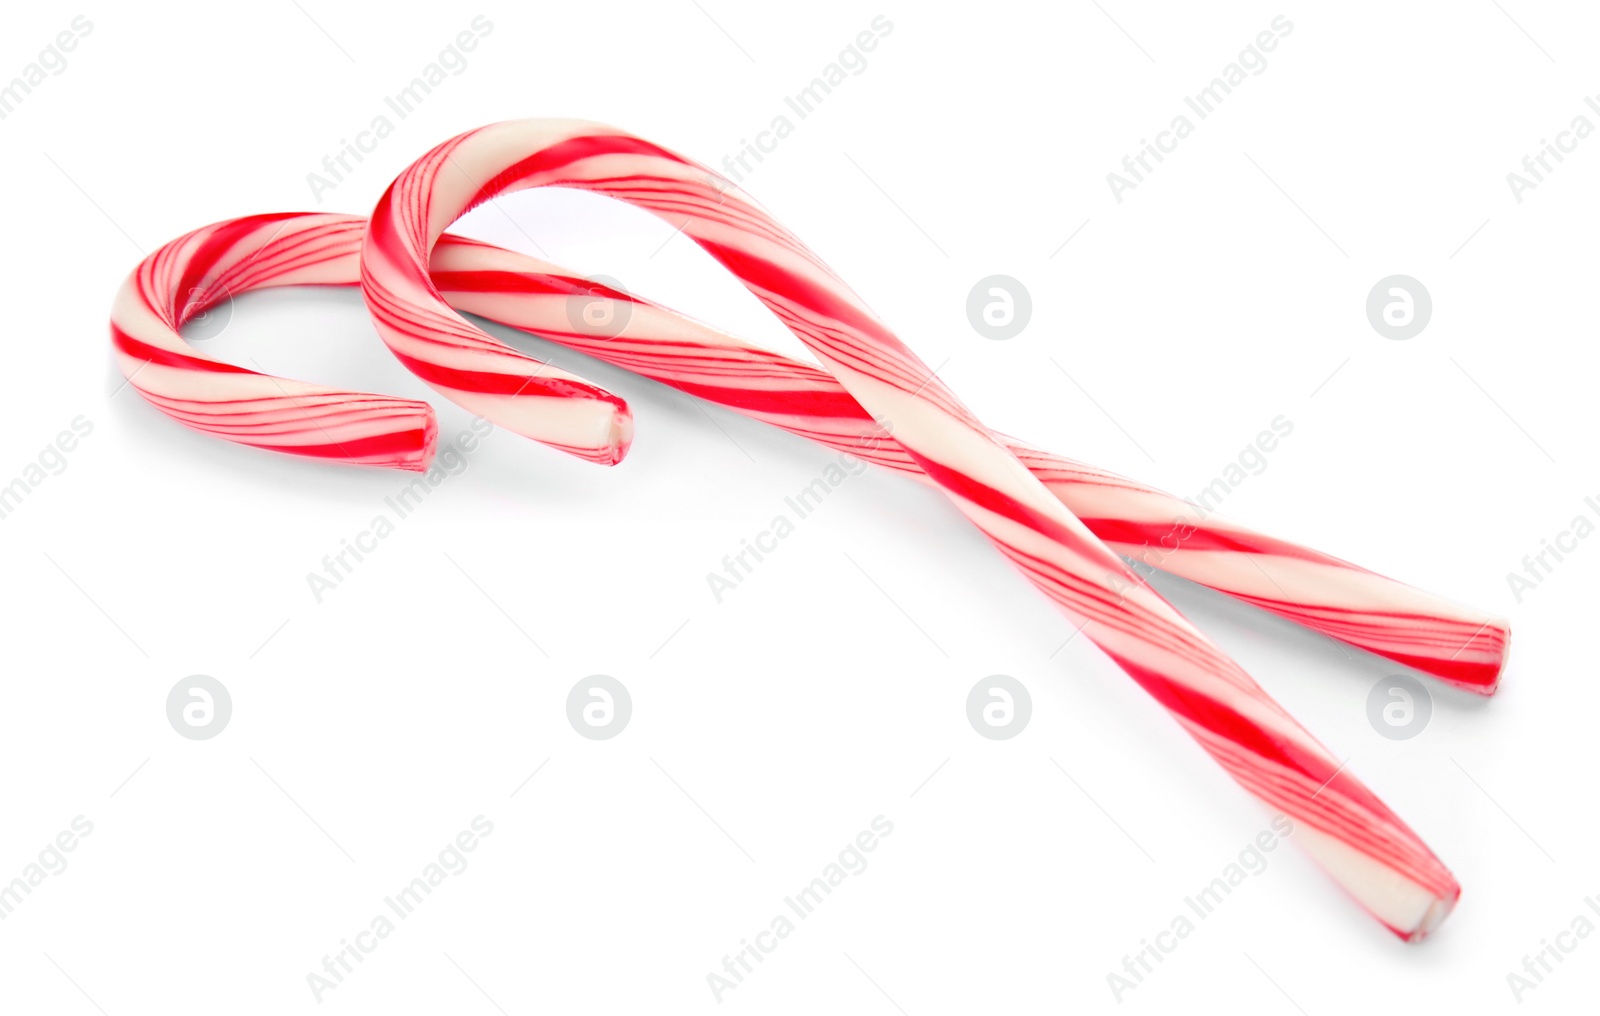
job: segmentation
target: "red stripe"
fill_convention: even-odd
[[[392,350],[397,358],[413,373],[426,382],[461,391],[484,394],[514,396],[518,395],[584,399],[609,403],[622,413],[628,411],[624,400],[592,385],[577,380],[483,371],[462,370],[423,360]],[[530,361],[537,369],[537,361]]]
[[[214,373],[235,373],[261,376],[254,371],[231,364],[195,355],[186,354],[149,344],[125,332],[113,320],[111,327],[114,346],[121,352],[141,360],[163,366]]]

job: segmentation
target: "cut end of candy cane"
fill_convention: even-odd
[[[1489,673],[1487,682],[1480,686],[1471,687],[1471,690],[1487,696],[1496,692],[1510,657],[1511,633],[1510,621],[1502,619],[1495,619],[1492,626],[1498,632],[1498,642],[1495,655],[1492,660],[1492,669]]]
[[[1292,835],[1357,901],[1395,935],[1407,942],[1417,942],[1429,935],[1450,915],[1460,897],[1460,887],[1452,875],[1433,857],[1417,857],[1407,873],[1354,849],[1348,844],[1315,828],[1305,821],[1297,821]]]
[[[493,424],[588,461],[604,465],[616,465],[627,455],[634,433],[632,414],[626,403],[614,397],[598,398],[566,398],[520,394],[506,395],[466,391],[432,383],[432,387],[451,400]]]
[[[1496,693],[1509,660],[1511,632],[1509,622],[1502,619],[1492,619],[1483,624],[1465,646],[1460,647],[1454,655],[1447,658],[1441,653],[1432,657],[1421,657],[1401,652],[1386,652],[1382,654],[1429,675],[1450,686],[1487,697]]]
[[[1425,912],[1417,927],[1408,933],[1399,933],[1406,942],[1417,942],[1426,937],[1445,920],[1453,910],[1459,898],[1460,893],[1458,888],[1453,897],[1436,899]]]
[[[634,423],[630,412],[625,408],[620,412],[613,414],[609,436],[610,446],[614,450],[613,457],[605,464],[614,465],[621,461],[630,449],[634,434]]]
[[[1464,642],[1442,642],[1434,653],[1419,656],[1409,652],[1379,650],[1381,654],[1412,667],[1454,687],[1485,696],[1491,696],[1497,691],[1509,660],[1511,631],[1509,622],[1501,618],[1490,618],[1479,623]]]
[[[438,438],[438,423],[436,414],[432,411],[431,407],[427,407],[419,445],[415,452],[396,463],[396,468],[408,471],[424,472],[430,467],[436,454]]]

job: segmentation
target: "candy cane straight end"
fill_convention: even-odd
[[[1453,882],[1438,894],[1424,900],[1420,909],[1412,919],[1398,925],[1383,921],[1391,932],[1408,944],[1421,942],[1435,931],[1452,913],[1461,896],[1461,887]]]
[[[633,437],[633,422],[631,414],[618,414],[613,419],[611,430],[611,436],[612,446],[615,450],[613,456],[607,464],[616,464],[628,453]]]
[[[1292,835],[1309,854],[1320,863],[1353,898],[1396,936],[1409,943],[1420,941],[1432,932],[1450,915],[1461,895],[1460,885],[1446,867],[1423,848],[1396,864],[1382,863],[1307,821],[1299,821]]]
[[[1470,688],[1486,696],[1495,694],[1510,658],[1511,628],[1509,621],[1498,618],[1485,634],[1492,630],[1496,637],[1496,645],[1487,682],[1480,688],[1474,687]]]
[[[1487,621],[1446,659],[1441,654],[1433,660],[1417,660],[1400,653],[1390,656],[1423,671],[1451,686],[1487,697],[1496,693],[1509,661],[1510,653],[1511,629],[1508,621],[1497,617]]]
[[[1450,914],[1459,900],[1460,891],[1458,887],[1453,897],[1435,900],[1425,912],[1417,927],[1409,933],[1402,933],[1401,937],[1409,943],[1419,942],[1433,932]]]
[[[420,437],[420,444],[415,453],[402,457],[394,464],[395,468],[417,472],[425,472],[434,460],[438,441],[438,423],[437,416],[429,406],[424,414],[423,427]]]

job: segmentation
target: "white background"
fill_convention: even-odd
[[[1519,204],[1504,179],[1600,91],[1592,9],[1526,0],[1411,11],[1388,4],[1142,8],[1129,2],[743,5],[721,0],[626,4],[121,4],[74,8],[51,0],[5,13],[0,80],[19,71],[81,12],[94,31],[1,125],[7,360],[0,482],[10,482],[80,413],[94,432],[0,527],[6,665],[0,709],[0,881],[14,878],[79,814],[95,829],[0,926],[0,1009],[19,1012],[819,1012],[1507,1011],[1518,1007],[1505,977],[1600,895],[1596,848],[1594,591],[1600,550],[1585,543],[1519,604],[1505,579],[1600,494],[1593,458],[1597,139],[1588,140]],[[632,456],[607,471],[500,432],[318,604],[305,576],[368,524],[409,476],[279,458],[187,432],[119,386],[105,331],[112,292],[144,252],[206,221],[268,210],[368,211],[391,176],[437,140],[496,119],[552,115],[610,121],[715,166],[761,129],[880,12],[894,31],[744,184],[830,262],[992,427],[1192,496],[1280,413],[1295,431],[1224,505],[1229,515],[1512,619],[1517,638],[1502,693],[1488,702],[1434,688],[1432,723],[1414,740],[1389,741],[1367,723],[1368,690],[1394,667],[1175,581],[1159,585],[1424,836],[1464,884],[1461,907],[1426,944],[1401,945],[1293,848],[1283,849],[1120,1003],[1106,981],[1271,819],[1088,642],[1046,604],[936,493],[876,472],[852,479],[719,605],[704,578],[834,458],[830,452],[533,340],[515,341],[626,396],[638,417]],[[479,211],[460,228],[592,273],[787,350],[798,346],[699,251],[657,219],[571,194],[524,194]],[[428,398],[381,347],[353,290],[243,297],[207,352],[296,378]],[[495,29],[454,76],[319,205],[305,179],[481,12]],[[1294,32],[1142,185],[1115,201],[1104,178],[1282,13]],[[719,1004],[706,979],[879,814],[895,830],[816,912]],[[306,979],[479,814],[495,832],[320,1005]],[[1012,741],[980,739],[964,716],[968,689],[999,672],[1032,690],[1033,722]],[[1032,292],[1033,321],[1009,342],[978,337],[963,310],[973,283],[1003,272]],[[1400,272],[1432,292],[1433,321],[1409,342],[1380,337],[1363,312],[1372,283]],[[614,741],[582,739],[565,718],[568,689],[596,672],[625,683],[635,712]],[[232,723],[208,742],[179,738],[164,714],[173,683],[199,672],[231,690]],[[1600,935],[1522,998],[1526,1011],[1569,1012],[1600,990]],[[447,438],[469,418],[434,396]]]

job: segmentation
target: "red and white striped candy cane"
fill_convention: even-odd
[[[1002,436],[1008,447],[1090,530],[1116,552],[1249,602],[1291,620],[1481,694],[1492,694],[1501,672],[1509,633],[1504,623],[1319,552],[1255,532],[1153,488]],[[307,213],[251,217],[207,226],[162,247],[135,271],[118,303],[113,329],[123,370],[137,389],[180,421],[260,447],[356,462],[374,462],[359,439],[342,445],[326,440],[347,403],[307,399],[304,384],[238,369],[205,356],[184,342],[176,328],[232,294],[287,284],[356,285],[364,218]],[[638,297],[608,290],[559,267],[508,250],[446,234],[432,253],[431,278],[450,305],[544,337],[736,411],[926,482],[927,476],[825,370],[766,350]],[[407,410],[389,421],[405,453],[377,463],[424,469],[432,452],[422,439],[434,426],[427,405],[398,399]],[[261,412],[254,400],[216,399],[243,382],[290,408],[287,417],[312,443],[285,444],[280,427],[241,426]],[[619,333],[575,329],[570,299],[627,302],[628,308],[606,307],[605,319],[627,322]],[[176,404],[170,395],[181,388],[188,395]],[[159,370],[144,374],[159,352]]]
[[[314,457],[415,470],[424,469],[432,458],[437,431],[435,413],[426,402],[338,389],[275,377],[216,360],[186,343],[176,331],[189,319],[235,294],[272,286],[349,283],[350,268],[328,254],[343,249],[349,258],[358,244],[365,221],[346,216],[289,214],[239,218],[196,230],[165,245],[139,264],[118,292],[112,311],[111,334],[119,365],[129,383],[157,408],[192,428],[247,445]]]
[[[1505,622],[1423,592],[1318,551],[1268,536],[1137,482],[997,434],[1018,459],[1099,538],[1120,555],[1216,589],[1318,631],[1479,694],[1493,694],[1504,664],[1510,630]],[[569,271],[501,248],[448,237],[433,249],[431,280],[451,307],[524,330],[863,459],[928,481],[916,463],[828,372],[755,345],[643,299],[593,284]],[[625,322],[620,331],[580,328],[569,303],[575,297],[591,302],[626,301],[628,309],[607,308],[600,319]]]
[[[465,211],[500,194],[540,186],[566,186],[604,194],[646,208],[678,227],[733,273],[805,343],[864,409],[889,425],[898,444],[980,529],[1105,652],[1156,699],[1247,790],[1297,821],[1300,841],[1357,900],[1395,933],[1410,940],[1429,933],[1452,909],[1460,893],[1454,877],[1414,833],[1230,659],[1125,567],[822,262],[758,206],[707,169],[615,128],[572,121],[528,120],[493,125],[458,136],[432,150],[394,181],[374,212],[362,252],[362,286],[380,333],[393,349],[441,392],[493,421],[524,433],[541,429],[535,417],[556,407],[545,392],[526,400],[508,381],[518,376],[506,349],[450,309],[429,279],[429,255],[445,228]]]

